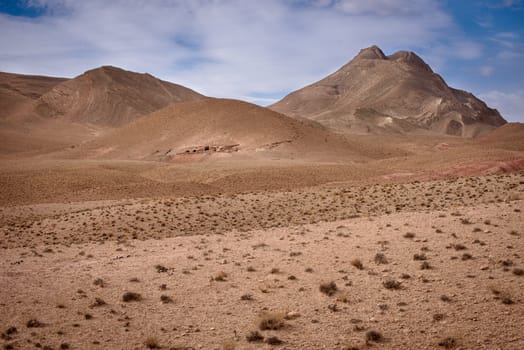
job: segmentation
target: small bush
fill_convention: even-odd
[[[98,278],[94,280],[93,284],[102,288],[105,287],[106,284],[104,280],[100,278]]]
[[[455,250],[459,251],[460,250],[465,250],[467,249],[466,246],[465,246],[462,244],[454,244],[453,246]]]
[[[260,314],[258,320],[258,326],[260,330],[277,330],[285,326],[285,314],[280,312],[271,312],[265,311]]]
[[[219,281],[226,281],[227,276],[229,276],[224,272],[222,271],[220,272],[212,278],[214,279],[212,280]]]
[[[333,281],[329,282],[325,282],[320,284],[319,289],[321,292],[329,296],[331,296],[335,294],[337,292],[338,288],[335,282]]]
[[[359,259],[354,259],[350,261],[351,265],[360,270],[362,270],[364,267],[362,261]]]
[[[524,269],[518,268],[514,268],[513,270],[513,274],[517,276],[523,276],[524,274]]]
[[[446,302],[451,302],[451,298],[446,295],[441,295],[440,298],[441,301]]]
[[[425,261],[421,264],[420,269],[423,270],[428,270],[432,268],[430,264],[428,263],[430,262]]]
[[[140,294],[139,293],[131,292],[125,292],[122,297],[122,300],[125,302],[140,301],[142,298]]]
[[[435,313],[437,314],[433,314],[433,320],[439,322],[437,321],[441,321],[445,318],[445,314],[439,313]]]
[[[158,273],[163,273],[168,271],[168,267],[167,269],[165,266],[158,264],[156,266],[155,264],[155,269],[156,269]]]
[[[367,331],[365,336],[366,342],[379,342],[383,340],[383,337],[381,333],[375,330],[370,330],[368,331]]]
[[[172,303],[175,301],[170,297],[171,296],[165,295],[164,294],[160,296],[160,298],[161,302],[165,304]]]
[[[264,340],[264,336],[263,336],[257,331],[252,331],[246,336],[246,340],[249,342],[260,342]]]
[[[473,259],[473,256],[472,255],[468,253],[464,253],[461,258],[461,260],[463,260],[464,261]]]
[[[446,349],[452,349],[456,347],[457,346],[457,342],[455,338],[451,337],[447,337],[443,339],[437,344],[441,347],[443,347]]]
[[[401,283],[398,281],[390,279],[383,282],[383,286],[387,289],[393,290],[397,290],[401,289]]]
[[[275,336],[270,336],[272,337],[268,337],[265,342],[268,344],[273,345],[279,345],[285,342],[282,341],[282,340]]]
[[[375,263],[378,264],[388,264],[388,261],[386,257],[383,253],[377,253],[374,258]]]
[[[34,328],[43,327],[43,323],[39,321],[36,319],[30,319],[26,324],[27,328]]]
[[[96,297],[94,302],[90,305],[91,308],[100,307],[106,305],[106,303],[103,299]]]
[[[253,299],[253,298],[252,294],[246,293],[247,294],[243,294],[240,299],[246,301],[254,300]]]
[[[6,331],[5,333],[8,335],[12,335],[17,333],[18,331],[16,327],[9,327]]]
[[[144,345],[149,349],[160,349],[161,347],[159,344],[158,340],[154,337],[149,337],[144,341]]]
[[[423,253],[419,254],[414,254],[413,260],[414,259],[416,261],[423,261],[427,260],[427,256]]]

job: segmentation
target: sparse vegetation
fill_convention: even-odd
[[[438,345],[446,349],[453,349],[457,346],[457,342],[455,338],[451,337],[447,337],[439,341]]]
[[[264,336],[263,336],[257,331],[252,331],[246,336],[246,340],[249,342],[260,342],[264,340]]]
[[[227,280],[228,274],[222,271],[218,272],[213,278],[214,281],[218,281],[222,282]]]
[[[106,284],[104,280],[100,278],[98,278],[94,280],[93,284],[102,288],[106,286]]]
[[[156,267],[155,268],[158,273],[164,273],[168,271],[169,269],[162,265],[158,264],[154,266]]]
[[[377,253],[374,258],[375,263],[378,264],[388,264],[389,262],[385,255],[382,253]]]
[[[421,270],[428,270],[432,268],[429,262],[427,261],[423,261],[420,267]]]
[[[401,289],[401,283],[398,281],[391,279],[389,279],[383,282],[383,286],[387,289],[393,290],[397,290]]]
[[[20,334],[8,334],[6,323],[1,341],[16,348],[34,345],[60,347],[66,339],[72,348],[79,347],[75,338],[79,331],[90,335],[106,322],[112,322],[119,330],[112,339],[105,330],[98,337],[87,342],[86,347],[118,347],[127,333],[137,348],[147,346],[144,341],[147,335],[156,334],[164,349],[185,349],[181,344],[201,344],[202,348],[225,348],[224,339],[233,338],[237,348],[278,345],[268,338],[277,334],[289,349],[321,344],[335,349],[394,348],[401,343],[422,348],[438,347],[441,331],[471,329],[473,322],[482,329],[486,328],[485,309],[503,322],[520,310],[522,301],[518,289],[523,271],[520,247],[522,234],[508,235],[512,228],[521,231],[521,219],[513,210],[523,202],[506,203],[502,185],[487,183],[482,177],[474,187],[461,177],[443,186],[444,181],[414,183],[404,179],[398,184],[357,186],[352,183],[330,184],[325,188],[291,188],[287,193],[259,191],[166,198],[129,199],[122,205],[116,201],[94,209],[64,214],[60,211],[42,216],[36,210],[31,219],[17,220],[20,210],[0,208],[0,215],[8,223],[0,224],[6,271],[30,272],[36,283],[40,277],[30,266],[36,264],[68,289],[50,300],[38,292],[17,294],[4,290],[4,304],[23,315]],[[449,202],[476,224],[466,227],[450,214]],[[129,289],[143,294],[143,303],[127,304],[122,293]],[[405,334],[380,328],[384,321],[395,320],[411,333]],[[26,329],[25,322],[35,311],[35,316],[47,322],[43,329]],[[377,345],[365,333],[376,326],[388,337]],[[84,272],[77,278],[57,263],[73,259],[73,267]],[[472,292],[471,288],[491,280],[497,292]],[[263,321],[259,314],[276,307],[285,311]],[[504,344],[504,335],[491,332],[492,344]],[[238,317],[246,318],[256,332],[237,324]],[[139,316],[143,308],[155,311],[145,320]],[[35,239],[31,247],[21,232],[30,235],[33,230]],[[323,336],[303,330],[323,330]],[[267,242],[253,250],[253,243]],[[90,243],[88,236],[96,237],[96,244]],[[45,244],[52,244],[56,237],[51,253]],[[26,248],[9,251],[18,244]],[[147,322],[158,326],[145,327]]]
[[[149,349],[161,349],[161,347],[157,338],[155,337],[149,337],[144,341],[144,345]]]
[[[123,294],[122,299],[125,302],[139,301],[143,299],[142,298],[141,294],[134,292],[132,292],[128,291]]]
[[[271,336],[267,338],[265,342],[270,345],[279,345],[285,342],[282,341],[282,340],[275,336]]]
[[[324,282],[320,284],[319,289],[321,292],[329,296],[333,296],[338,290],[338,288],[335,282],[333,281],[329,281],[331,282]]]
[[[440,298],[441,301],[446,302],[451,302],[451,298],[446,295],[441,295]]]
[[[243,294],[240,299],[245,301],[249,301],[253,300],[253,298],[252,294],[246,293],[247,294]]]
[[[465,245],[461,244],[455,244],[454,243],[453,248],[458,251],[467,249]]]
[[[361,260],[357,258],[354,259],[350,261],[351,265],[360,270],[362,270],[364,268],[363,264]]]
[[[91,308],[105,306],[103,305],[107,305],[107,304],[103,299],[96,297],[94,301],[90,306]]]
[[[257,323],[260,330],[277,330],[285,326],[285,313],[281,312],[264,311],[259,314]]]
[[[473,259],[473,256],[472,255],[468,253],[464,253],[461,258],[461,260],[463,260],[464,261]]]
[[[436,313],[434,314],[433,315],[433,320],[439,322],[437,321],[441,321],[445,318],[445,314],[441,313]]]
[[[160,296],[160,299],[163,304],[167,304],[172,303],[175,301],[169,296],[164,294]]]
[[[370,330],[366,332],[365,337],[367,343],[374,342],[380,342],[383,340],[383,336],[382,335],[379,331],[375,330]]]
[[[30,319],[26,324],[27,328],[34,328],[43,327],[44,325],[44,324],[36,319]]]

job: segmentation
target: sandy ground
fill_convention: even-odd
[[[446,348],[475,349],[524,349],[524,255],[524,175],[518,173],[440,181],[343,187],[335,185],[298,190],[192,197],[19,206],[1,208],[1,245],[0,329],[4,348],[20,349],[138,349],[159,347],[165,349],[249,349],[266,348],[295,349],[423,349]],[[140,300],[123,302],[125,292],[140,293]],[[261,317],[275,326],[275,330],[260,330]],[[256,330],[265,340],[249,341],[245,337]],[[320,285],[331,281],[337,286],[325,289],[330,295],[321,292]],[[381,339],[367,341],[375,330]],[[267,344],[275,338],[283,344]]]
[[[43,77],[1,75],[7,89],[1,90],[0,151],[0,345],[5,349],[273,349],[524,349],[524,243],[524,125],[509,123],[473,140],[435,134],[423,128],[404,134],[397,127],[355,131],[348,135],[333,134],[314,122],[294,119],[240,101],[209,99],[147,76],[103,66],[65,83]],[[161,108],[172,101],[200,100]]]

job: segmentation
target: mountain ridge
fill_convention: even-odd
[[[316,82],[290,93],[281,100],[268,107],[279,112],[295,117],[302,117],[315,120],[333,129],[348,133],[382,133],[387,132],[404,133],[419,130],[428,130],[450,135],[471,137],[484,133],[506,123],[497,110],[489,108],[485,103],[468,92],[449,87],[441,76],[434,72],[429,65],[416,54],[408,51],[399,51],[387,56],[376,45],[362,50],[351,60],[335,72]],[[361,112],[362,108],[367,111],[364,116]]]
[[[137,73],[110,66],[103,66],[88,71],[70,80],[63,82],[44,94],[34,103],[33,108],[36,114],[45,118],[61,118],[76,122],[112,127],[118,127],[126,124],[142,116],[164,107],[171,103],[200,99],[204,96],[190,89],[180,85],[161,80],[147,73]]]

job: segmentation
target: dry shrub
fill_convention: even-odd
[[[134,292],[125,292],[122,297],[122,300],[125,302],[139,301],[142,300],[142,296],[138,293]]]
[[[144,345],[149,349],[160,349],[161,347],[157,338],[153,337],[149,337],[144,341]]]
[[[258,326],[260,330],[277,330],[285,326],[285,319],[286,313],[282,312],[262,311],[259,315],[257,322]]]
[[[320,284],[319,289],[321,292],[329,296],[333,296],[337,291],[338,289],[336,283],[333,281],[329,282],[324,282]]]
[[[371,330],[367,331],[365,336],[366,340],[366,342],[379,342],[383,340],[383,337],[381,333],[375,330]]]
[[[252,331],[246,336],[246,340],[249,342],[260,342],[264,340],[264,336],[262,336],[259,332],[255,330],[256,331]]]
[[[451,337],[447,337],[443,339],[438,343],[439,346],[444,348],[447,349],[452,349],[456,347],[457,345],[457,341],[455,338]]]
[[[390,279],[383,282],[383,286],[387,289],[393,290],[397,290],[401,289],[401,283],[398,281]]]
[[[359,259],[357,258],[350,261],[351,265],[360,270],[362,270],[364,267],[362,261]]]
[[[383,253],[377,253],[374,258],[375,263],[378,264],[388,264],[388,261],[386,257]]]
[[[226,281],[227,275],[228,277],[228,274],[222,271],[218,273],[213,277],[213,280],[218,281]]]

